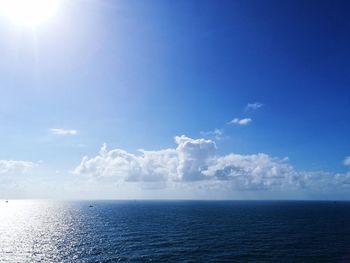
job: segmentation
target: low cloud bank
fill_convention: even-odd
[[[30,170],[35,167],[35,164],[32,162],[26,161],[6,160],[0,160],[0,175],[17,174],[21,174],[26,172]]]
[[[183,135],[175,137],[176,148],[172,148],[153,151],[140,150],[138,154],[133,154],[120,149],[108,150],[105,143],[101,149],[98,155],[92,158],[84,157],[79,165],[73,170],[76,175],[87,175],[99,179],[106,179],[125,182],[180,182],[185,183],[205,181],[216,182],[229,185],[238,190],[271,189],[301,189],[308,188],[320,190],[327,188],[350,188],[350,173],[334,173],[319,171],[298,171],[289,163],[287,158],[281,159],[262,153],[249,155],[231,154],[220,156],[216,154],[217,147],[214,141],[203,139],[193,139]]]

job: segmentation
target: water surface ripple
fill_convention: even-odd
[[[7,203],[0,201],[0,262],[213,262],[350,262],[350,202],[236,201],[90,201],[63,202],[35,201],[11,201]]]

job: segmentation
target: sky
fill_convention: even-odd
[[[48,198],[71,199],[350,199],[350,73],[350,5],[348,1],[235,0],[231,1],[197,0],[75,0],[56,0],[54,11],[45,9],[41,0],[32,0],[23,9],[23,1],[17,0],[17,5],[10,14],[5,3],[0,6],[0,199]],[[23,19],[29,15],[43,20],[33,25]]]

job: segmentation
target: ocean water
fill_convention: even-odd
[[[11,201],[7,203],[0,201],[0,262],[350,262],[350,202],[258,201],[89,201],[77,202]]]

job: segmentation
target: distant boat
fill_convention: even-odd
[[[90,208],[95,207],[93,205],[89,205]]]
[[[7,203],[8,203],[8,200],[4,201]]]

